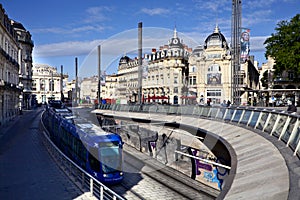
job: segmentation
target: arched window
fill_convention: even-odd
[[[208,68],[207,79],[207,84],[221,84],[221,69],[220,65],[213,63],[215,64],[211,64]]]

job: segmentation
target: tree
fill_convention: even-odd
[[[274,67],[275,71],[275,75],[281,75],[285,71],[290,71],[294,72],[295,76],[293,77],[298,77],[300,74],[300,14],[298,14],[289,21],[282,21],[277,24],[278,27],[275,28],[276,32],[271,34],[271,37],[267,38],[264,43],[266,46],[266,52],[265,54],[266,58],[269,56],[273,58],[276,63]]]

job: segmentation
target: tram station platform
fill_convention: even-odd
[[[297,196],[295,187],[291,192],[290,187],[291,181],[296,181],[290,175],[288,167],[282,151],[278,149],[273,142],[259,134],[245,128],[221,121],[216,121],[185,115],[169,115],[161,113],[143,113],[122,111],[100,110],[98,109],[93,112],[95,113],[119,119],[129,118],[133,120],[140,119],[155,121],[160,120],[161,122],[183,124],[187,126],[198,127],[210,134],[213,134],[227,141],[230,146],[233,150],[235,155],[234,161],[232,165],[230,185],[222,191],[218,199],[230,199],[234,200],[239,199],[270,199],[274,200],[293,199]],[[299,159],[295,156],[290,158],[290,162],[298,162],[295,166],[300,170]],[[300,188],[299,184],[295,183]]]

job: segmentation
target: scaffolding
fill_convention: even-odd
[[[237,104],[235,105],[240,105],[241,101],[241,96],[240,81],[241,83],[240,75],[239,73],[241,64],[240,61],[240,46],[241,16],[242,7],[241,9],[242,0],[232,0],[232,14],[231,31],[232,29],[231,40],[232,51],[231,56],[232,56],[231,65],[231,75],[232,73],[231,79],[232,77],[231,86],[231,97],[232,103]]]

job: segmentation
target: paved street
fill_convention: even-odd
[[[41,142],[41,139],[39,135],[39,120],[42,109],[40,107],[39,109],[30,111],[25,111],[23,115],[18,116],[15,120],[0,128],[0,199],[4,200],[7,199],[13,200],[28,199],[32,200],[36,199],[41,200],[54,199],[58,200],[63,199],[84,199],[80,190],[75,187],[72,183],[58,167],[54,162]]]

